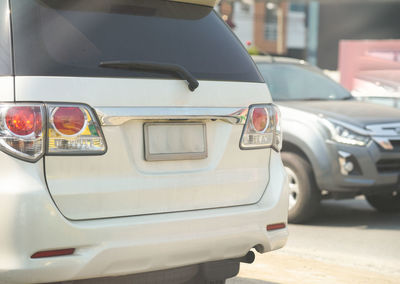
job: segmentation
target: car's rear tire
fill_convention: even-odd
[[[282,152],[282,160],[288,175],[289,181],[289,216],[288,218],[290,223],[303,223],[310,220],[317,212],[320,204],[321,194],[316,185],[311,165],[303,157],[291,152]]]
[[[396,194],[390,193],[382,195],[367,195],[366,198],[369,204],[377,210],[381,212],[400,212],[400,194],[398,193]]]

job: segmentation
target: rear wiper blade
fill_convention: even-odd
[[[157,71],[171,73],[175,73],[188,82],[188,86],[189,90],[193,92],[199,85],[199,83],[197,80],[187,69],[180,65],[176,64],[162,63],[142,61],[103,61],[99,63],[99,67],[120,69],[133,70],[153,71]]]

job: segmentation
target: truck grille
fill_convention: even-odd
[[[388,143],[389,141],[393,148],[394,149],[384,149],[381,145],[379,148],[381,152],[400,152],[400,140],[396,140],[398,139],[394,140],[388,140]]]
[[[399,172],[400,174],[400,159],[382,159],[384,160],[379,160],[376,164],[378,172],[381,173],[390,173]]]
[[[391,143],[393,147],[393,151],[395,151],[400,152],[400,140],[390,140]]]

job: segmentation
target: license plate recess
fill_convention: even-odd
[[[184,160],[194,160],[207,158],[208,152],[207,147],[206,124],[194,122],[180,123],[159,122],[155,123],[144,123],[144,143],[145,161],[161,161]]]

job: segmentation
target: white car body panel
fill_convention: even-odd
[[[194,92],[189,91],[185,80],[142,79],[98,78],[63,77],[44,77],[16,76],[15,83],[18,87],[16,91],[16,99],[20,101],[43,100],[41,101],[83,102],[95,108],[103,106],[112,107],[128,106],[141,107],[151,106],[168,107],[247,107],[252,104],[270,103],[272,100],[268,90],[264,83],[199,81],[200,85]]]
[[[2,101],[14,101],[14,77],[10,76],[2,76],[4,77],[0,77],[0,88],[1,86],[0,99]]]
[[[272,151],[270,174],[275,178],[271,180],[265,193],[257,204],[197,211],[84,221],[70,221],[65,219],[55,206],[45,187],[43,163],[30,164],[13,158],[0,152],[0,164],[8,164],[4,171],[4,177],[0,194],[0,215],[9,217],[1,219],[0,224],[2,229],[0,247],[0,278],[3,283],[31,283],[61,281],[87,278],[130,274],[176,267],[208,261],[244,256],[254,246],[262,253],[281,248],[285,244],[288,234],[288,228],[270,232],[266,231],[266,225],[282,222],[282,218],[287,214],[288,202],[287,182],[279,154]],[[76,247],[74,255],[54,258],[30,259],[26,257],[38,251],[63,248]]]
[[[108,152],[102,156],[46,157],[46,177],[50,192],[56,204],[64,216],[74,220],[91,219],[215,208],[256,203],[261,197],[268,183],[269,177],[268,173],[270,149],[243,151],[238,146],[243,128],[243,124],[234,124],[219,120],[213,121],[206,118],[193,120],[206,123],[208,158],[194,160],[168,161],[153,162],[144,160],[143,124],[152,120],[133,119],[119,125],[103,126],[103,130],[108,146]],[[189,115],[197,109],[191,107],[209,107],[212,114],[212,107],[230,107],[234,106],[247,108],[251,103],[270,103],[271,99],[267,87],[263,84],[201,81],[198,89],[192,93],[188,89],[184,80],[163,80],[64,78],[16,77],[17,99],[21,101],[27,100],[84,102],[96,107],[100,106],[116,107],[121,110],[127,109],[129,118],[129,107],[167,107],[171,106],[184,108]],[[167,143],[180,143],[176,139]],[[162,121],[169,118],[168,114]]]
[[[54,200],[63,214],[69,219],[86,219],[147,214],[229,206],[254,203],[258,201],[266,188],[268,181],[268,169],[270,149],[266,149],[255,151],[243,151],[239,149],[238,142],[243,126],[239,125],[233,126],[224,122],[211,122],[207,123],[209,153],[207,159],[195,160],[148,162],[143,159],[143,144],[142,129],[143,121],[136,121],[125,124],[121,127],[103,127],[104,133],[109,146],[107,154],[102,156],[87,157],[83,156],[69,157],[46,157],[46,171],[48,186]]]

